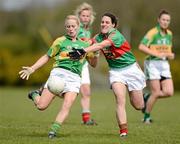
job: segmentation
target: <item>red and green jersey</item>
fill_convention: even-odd
[[[141,44],[143,44],[149,48],[155,50],[153,49],[160,51],[170,50],[171,52],[172,42],[172,33],[171,31],[167,29],[166,32],[166,34],[164,35],[160,34],[161,30],[159,25],[157,25],[157,26],[148,31],[144,37],[143,38],[141,42]],[[145,59],[150,60],[161,60],[160,58],[153,56],[149,56]]]
[[[132,64],[136,62],[136,60],[134,56],[131,51],[130,45],[129,44],[124,37],[117,29],[113,28],[113,30],[112,28],[108,34],[101,34],[101,33],[95,36],[95,41],[98,43],[102,42],[104,40],[109,40],[111,42],[111,46],[105,47],[102,50],[102,51],[105,56],[107,61],[110,68],[123,68]]]
[[[88,41],[91,37],[91,32],[89,28],[87,29],[86,30],[81,22],[79,30],[77,37],[84,41]],[[84,64],[88,62],[86,61],[84,61]]]
[[[80,24],[79,32],[78,33],[77,37],[83,40],[84,41],[86,41],[91,38],[91,33],[90,29],[85,29],[83,26],[83,24]]]
[[[77,39],[74,43],[68,35],[66,35],[61,37],[60,37],[55,40],[52,45],[49,49],[47,53],[48,56],[50,57],[54,57],[55,61],[53,65],[53,67],[57,67],[61,68],[66,69],[74,73],[81,75],[82,67],[84,63],[85,59],[86,58],[84,58],[80,60],[75,61],[71,60],[69,56],[68,55],[67,56],[68,52],[72,51],[72,48],[75,48],[82,49],[89,46],[89,44],[88,43],[83,41],[79,39]]]

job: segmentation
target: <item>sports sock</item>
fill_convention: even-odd
[[[90,112],[83,112],[82,115],[82,121],[85,122],[89,121],[90,119]]]
[[[128,130],[127,123],[123,124],[121,124],[119,125],[120,131],[119,130],[120,134],[123,133],[128,133]]]
[[[121,129],[120,132],[120,134],[125,133],[127,134],[128,133],[128,129],[126,127],[125,129]]]
[[[150,113],[145,112],[144,115],[144,120],[148,119],[149,117],[150,119]]]
[[[32,96],[32,100],[35,101],[35,97],[37,96],[41,96],[37,93],[33,93]]]
[[[52,131],[56,133],[57,133],[61,126],[62,125],[58,122],[53,122],[53,124],[51,126],[50,131]]]
[[[144,101],[146,104],[148,100],[151,94],[152,93],[144,93],[143,95]]]

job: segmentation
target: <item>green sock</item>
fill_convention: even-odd
[[[148,100],[151,94],[149,93],[144,93],[144,95],[143,95],[145,103],[147,103]]]
[[[61,126],[62,125],[58,122],[53,122],[53,124],[51,126],[50,131],[52,131],[56,133],[57,133]]]
[[[35,97],[37,96],[41,96],[39,94],[35,93],[33,93],[32,96],[33,101],[35,101]]]
[[[145,119],[150,118],[150,113],[145,112],[144,115],[144,120],[147,120]]]

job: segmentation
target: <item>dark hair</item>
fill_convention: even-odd
[[[161,10],[158,16],[158,18],[162,18],[160,17],[164,14],[170,15],[170,13],[169,12],[165,10]]]
[[[102,17],[105,16],[107,16],[111,18],[111,19],[112,24],[115,24],[114,28],[115,27],[117,26],[118,19],[115,17],[117,16],[115,16],[111,13],[105,13],[105,15],[104,13]]]

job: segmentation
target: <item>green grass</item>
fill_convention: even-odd
[[[159,100],[156,104],[152,113],[152,116],[155,122],[151,125],[146,125],[140,122],[143,116],[141,113],[133,109],[127,100],[127,112],[128,118],[129,134],[127,138],[123,139],[118,137],[118,128],[115,117],[115,106],[114,97],[111,91],[107,89],[101,89],[93,91],[92,100],[92,114],[94,119],[98,122],[98,126],[85,126],[81,125],[81,118],[80,95],[77,99],[75,103],[72,108],[71,112],[68,118],[61,129],[59,137],[52,140],[49,140],[47,136],[48,131],[51,124],[53,122],[61,104],[62,100],[58,98],[55,99],[48,109],[42,112],[38,111],[34,106],[31,101],[27,99],[27,94],[30,88],[0,88],[0,144],[47,144],[51,143],[56,144],[180,144],[180,96],[179,98],[180,93],[176,93],[172,98],[164,99]]]

